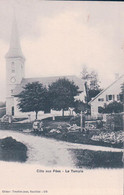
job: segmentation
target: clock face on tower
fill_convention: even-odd
[[[10,79],[11,83],[15,83],[16,81],[15,77],[13,77]]]

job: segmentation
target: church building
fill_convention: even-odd
[[[25,58],[22,52],[22,51],[19,38],[17,26],[16,19],[14,18],[11,35],[10,46],[8,51],[5,57],[6,59],[6,105],[6,113],[7,115],[11,115],[16,117],[27,116],[30,114],[34,114],[32,113],[23,113],[19,110],[17,105],[18,103],[18,98],[15,96],[18,94],[22,91],[24,86],[28,83],[36,82],[37,81],[41,83],[46,87],[53,82],[54,82],[60,78],[65,78],[69,80],[74,82],[79,88],[79,89],[81,92],[79,96],[75,98],[85,101],[84,100],[86,95],[85,91],[85,87],[83,81],[83,80],[78,77],[73,75],[67,76],[44,77],[36,78],[25,78]],[[50,111],[52,112],[56,114],[57,114],[58,111]]]

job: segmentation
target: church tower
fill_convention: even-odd
[[[25,62],[25,58],[23,55],[21,48],[20,43],[17,26],[16,22],[16,18],[14,17],[12,29],[11,35],[10,46],[8,51],[5,57],[6,59],[6,114],[10,115],[14,115],[14,101],[13,92],[16,86],[20,85],[21,82],[25,75],[25,68],[24,66]]]

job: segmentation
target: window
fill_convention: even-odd
[[[11,69],[12,73],[15,73],[15,63],[13,61],[11,64]]]
[[[117,97],[117,101],[119,101],[123,102],[123,94],[118,94]]]
[[[12,116],[14,116],[14,106],[12,106]]]
[[[112,95],[108,95],[108,99],[111,100],[112,100]]]
[[[15,73],[15,70],[12,70],[12,73]]]
[[[106,95],[106,101],[113,100],[114,102],[115,98],[115,95]]]
[[[122,94],[120,94],[120,101],[123,102],[123,99],[124,95]]]
[[[120,99],[120,95],[117,95],[117,101],[121,100]]]
[[[99,98],[98,101],[104,101],[104,98]]]
[[[108,101],[108,95],[106,95],[106,101]]]

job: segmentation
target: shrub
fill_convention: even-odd
[[[71,125],[75,124],[79,126],[80,126],[80,116],[78,115],[76,116],[75,116],[70,119],[70,123]]]
[[[104,142],[108,143],[115,144],[123,143],[123,132],[121,131],[117,131],[119,132],[102,132],[98,135],[93,135],[91,139],[91,140]]]
[[[123,112],[123,104],[120,102],[115,101],[113,102],[112,102],[105,106],[104,111],[104,113],[114,113],[112,112],[117,113]]]
[[[104,113],[104,108],[100,106],[98,108],[98,113]]]
[[[118,131],[123,130],[123,114],[119,113],[121,114],[115,114],[107,115],[107,117],[106,124],[109,129],[113,131]]]
[[[18,142],[14,139],[11,137],[7,137],[1,140],[0,141],[0,160],[9,161],[14,161],[25,162],[27,158],[27,148],[23,143],[19,142]]]
[[[0,109],[0,118],[4,116],[6,113],[6,109],[4,108],[5,109]]]

